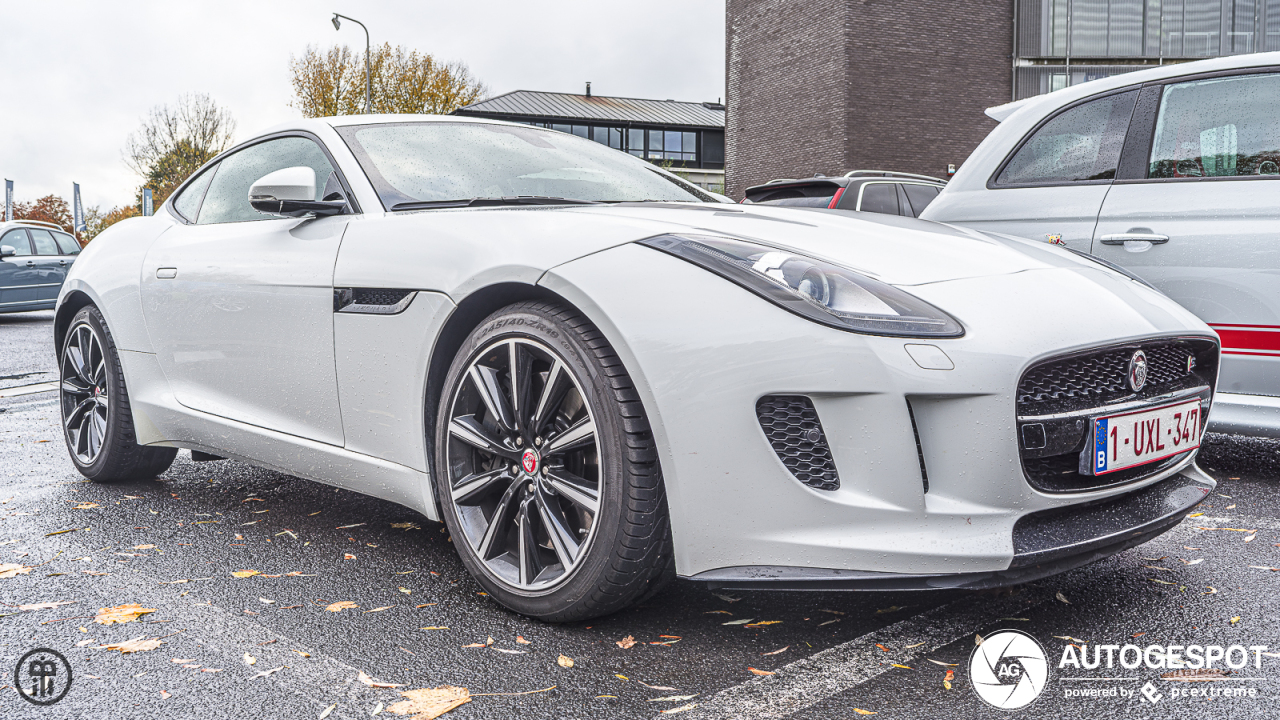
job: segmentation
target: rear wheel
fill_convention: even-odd
[[[127,390],[116,347],[103,317],[96,307],[86,306],[73,317],[60,354],[60,381],[59,394],[64,435],[72,461],[81,474],[95,481],[152,478],[165,471],[178,453],[175,448],[142,447],[137,444]]]
[[[493,597],[517,612],[548,621],[579,620],[615,612],[667,581],[671,547],[665,495],[649,426],[628,375],[603,336],[582,315],[550,302],[511,305],[489,317],[471,334],[458,353],[447,376],[436,428],[436,488],[445,520],[465,565]]]

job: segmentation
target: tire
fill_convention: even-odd
[[[73,318],[59,354],[60,387],[59,392],[63,433],[71,459],[80,473],[92,481],[107,481],[153,478],[167,470],[177,454],[177,448],[145,447],[137,444],[127,389],[117,350],[110,331],[100,311],[92,305],[80,309]]]
[[[583,315],[561,305],[542,301],[513,304],[489,316],[463,342],[445,379],[436,425],[434,489],[452,540],[469,572],[493,598],[517,613],[549,622],[578,621],[613,613],[658,590],[674,574],[666,496],[650,428],[632,381],[606,339]]]

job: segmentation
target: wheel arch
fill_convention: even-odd
[[[79,310],[87,306],[95,304],[92,298],[86,293],[80,290],[72,290],[59,304],[55,313],[54,330],[54,338],[55,342],[54,349],[55,355],[60,354],[71,321]]]

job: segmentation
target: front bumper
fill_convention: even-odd
[[[1021,517],[1013,528],[1014,557],[1009,569],[1001,571],[945,574],[907,574],[786,567],[737,567],[711,570],[686,578],[707,583],[712,588],[755,590],[884,590],[981,589],[1024,583],[1086,565],[1148,541],[1173,528],[1216,487],[1216,482],[1192,464],[1185,470],[1154,485],[1093,504],[1040,512]]]

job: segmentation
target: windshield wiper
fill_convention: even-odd
[[[478,197],[466,199],[448,200],[416,201],[402,202],[391,206],[392,211],[405,210],[447,208],[503,206],[516,205],[555,205],[602,204],[597,201],[575,199],[559,197],[521,195],[523,196],[493,197]]]

